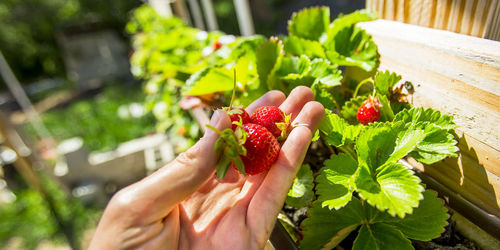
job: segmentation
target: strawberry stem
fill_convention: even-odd
[[[234,80],[233,89],[232,95],[230,103],[229,110],[232,110],[232,106],[235,98],[236,82],[236,65],[233,70],[233,76]]]
[[[375,87],[372,79],[371,77],[366,79],[365,79],[358,84],[354,92],[353,97],[354,98],[356,97],[358,93],[360,88],[361,88],[361,86],[367,83],[371,83],[373,86],[375,90]]]

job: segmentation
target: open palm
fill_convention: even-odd
[[[219,135],[209,129],[203,138],[190,149],[153,174],[117,193],[109,203],[102,217],[90,246],[91,249],[141,248],[148,249],[263,249],[270,235],[279,212],[284,202],[288,190],[304,158],[313,133],[317,128],[324,114],[324,109],[321,104],[313,101],[313,93],[308,87],[296,87],[285,100],[285,95],[278,91],[270,91],[246,108],[247,112],[251,114],[257,108],[263,106],[278,106],[287,114],[292,113],[293,123],[308,124],[294,128],[282,146],[278,159],[269,171],[245,178],[231,167],[223,181],[216,179],[214,171],[218,158],[213,149],[214,144]],[[211,125],[221,130],[230,127],[230,121],[223,111],[216,111],[211,121]]]

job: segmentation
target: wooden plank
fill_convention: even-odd
[[[484,18],[487,14],[488,0],[477,0],[477,4],[476,9],[474,15],[474,21],[471,32],[471,35],[474,36],[478,37],[482,37],[482,32],[484,28],[483,21],[483,16]]]
[[[469,1],[465,1],[465,5],[462,19],[461,24],[459,31],[462,34],[470,35],[471,33],[472,27],[475,21],[474,19],[474,15],[475,9],[477,5],[477,1],[467,0]]]
[[[437,2],[435,22],[434,23],[433,28],[440,29],[446,29],[448,21],[450,8],[449,9],[448,5],[451,5],[451,0],[438,0]]]
[[[427,174],[435,178],[451,189],[491,214],[500,217],[499,203],[500,195],[500,117],[500,42],[493,41],[444,31],[384,20],[358,24],[374,37],[373,38],[378,47],[381,58],[380,70],[388,69],[402,75],[404,80],[411,81],[416,89],[412,99],[415,106],[431,107],[453,116],[459,127],[456,131],[459,138],[460,158],[452,158],[431,166],[415,165]]]
[[[419,0],[411,0],[409,4],[409,10],[407,13],[409,13],[409,18],[405,17],[405,20],[410,20],[405,23],[408,23],[418,25],[420,22],[423,4],[423,1]],[[408,5],[404,7],[407,8],[408,6]]]
[[[426,27],[431,27],[431,24],[433,20],[434,15],[433,17],[434,1],[432,0],[422,0],[420,16],[420,19],[418,25],[420,25]]]
[[[464,0],[452,0],[448,23],[446,30],[452,31],[455,32],[459,32],[459,27],[460,27],[463,10],[462,5],[463,7]]]

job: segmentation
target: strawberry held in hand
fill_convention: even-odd
[[[380,116],[380,108],[381,106],[376,98],[369,96],[369,98],[363,102],[357,112],[357,117],[358,121],[364,125],[366,125],[369,123],[374,122],[379,120]]]
[[[241,156],[244,165],[245,173],[249,175],[255,175],[268,170],[277,159],[280,151],[280,145],[276,139],[265,127],[255,124],[248,123],[250,124],[243,124],[243,128],[247,135],[246,141],[243,146],[246,148],[246,155]]]
[[[228,115],[229,115],[232,125],[232,129],[233,131],[235,130],[237,126],[234,122],[240,122],[243,124],[250,123],[251,121],[251,119],[249,115],[245,110],[246,109],[238,108],[231,108],[233,109],[229,109],[225,110]]]
[[[252,123],[260,125],[264,127],[276,137],[280,140],[285,139],[290,129],[290,125],[291,115],[287,115],[277,107],[273,106],[265,106],[258,109],[254,112],[250,118]]]
[[[221,159],[216,168],[217,174],[217,178],[223,179],[231,162],[232,162],[235,168],[245,175],[254,175],[268,170],[277,159],[280,151],[280,146],[276,138],[264,127],[253,123],[243,124],[240,122],[234,122],[237,126],[236,130],[228,129],[221,131],[207,124],[207,126],[218,133],[220,137],[216,142],[214,150],[222,153]]]

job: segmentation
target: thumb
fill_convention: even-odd
[[[133,205],[134,209],[142,215],[141,222],[146,223],[160,219],[166,216],[171,210],[175,206],[199,188],[208,178],[212,176],[219,157],[214,150],[214,145],[219,136],[215,131],[207,129],[205,135],[193,146],[185,152],[181,154],[173,161],[160,169],[151,175],[121,191],[120,197],[127,199],[127,203],[135,203],[127,205]],[[227,114],[221,110],[217,110],[211,118],[210,125],[220,130],[223,130],[230,127],[231,123]],[[130,197],[134,197],[131,202]]]

